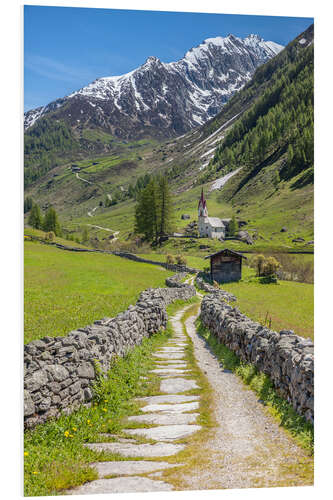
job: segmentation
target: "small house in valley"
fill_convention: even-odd
[[[242,271],[242,259],[246,259],[246,257],[240,253],[232,250],[227,249],[223,249],[213,254],[206,256],[205,259],[210,259],[210,271],[211,279],[221,283],[226,282],[237,281],[241,279]]]

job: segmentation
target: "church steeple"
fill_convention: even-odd
[[[204,196],[203,187],[202,189],[201,196],[198,205],[198,216],[201,217],[207,217],[208,215],[208,211],[206,201]]]

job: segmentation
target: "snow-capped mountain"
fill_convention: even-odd
[[[57,119],[63,119],[73,127],[101,127],[121,138],[137,138],[148,135],[163,137],[178,135],[204,123],[218,113],[221,108],[234,93],[242,88],[252,76],[256,68],[281,51],[284,47],[272,41],[265,41],[257,35],[252,34],[243,39],[233,36],[209,38],[198,46],[188,51],[182,59],[176,62],[164,63],[155,57],[149,57],[142,66],[124,75],[100,78],[66,97],[57,100],[44,107],[40,107],[25,113],[25,129],[29,128],[42,116],[47,114]]]

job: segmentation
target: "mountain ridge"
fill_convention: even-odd
[[[25,130],[29,129],[43,116],[51,116],[55,119],[62,119],[73,128],[88,127],[98,127],[108,131],[117,137],[126,139],[131,138],[139,139],[145,136],[166,137],[176,136],[204,123],[217,114],[230,97],[249,81],[256,68],[280,52],[284,47],[272,41],[265,41],[257,35],[252,34],[242,39],[231,34],[226,37],[207,38],[204,42],[186,52],[183,58],[175,62],[164,63],[154,56],[150,56],[143,65],[123,75],[99,78],[69,95],[25,113]]]

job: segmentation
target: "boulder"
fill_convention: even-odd
[[[300,237],[296,237],[298,238],[295,238],[291,241],[295,243],[301,243],[306,241],[302,238]]]
[[[289,230],[285,227],[282,227],[280,231],[281,232],[286,232]]]
[[[247,231],[242,230],[237,233],[237,238],[244,242],[245,242],[250,245],[254,244],[253,243],[253,241],[251,237]]]
[[[182,220],[185,220],[190,219],[190,215],[186,214],[182,214],[181,217]]]

